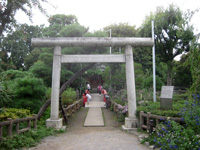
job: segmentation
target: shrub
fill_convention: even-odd
[[[143,88],[153,88],[153,76],[151,76],[149,77],[145,79],[144,78],[143,84]],[[164,84],[159,76],[156,76],[156,90],[159,91],[161,90],[161,88]]]
[[[62,102],[62,104],[67,106],[73,103],[76,99],[76,92],[73,88],[69,88],[63,92],[61,96]]]
[[[0,81],[0,107],[4,107],[5,106],[10,102],[11,102],[11,94],[8,89],[7,89],[5,84],[3,84],[5,83]]]
[[[178,114],[182,116],[182,120],[185,122],[184,126],[181,125],[173,121],[167,120],[163,123],[157,125],[156,129],[156,133],[150,134],[149,138],[145,139],[145,141],[149,141],[151,143],[149,144],[154,144],[154,147],[158,147],[162,150],[176,149],[181,150],[199,150],[200,144],[200,137],[196,134],[200,134],[200,108],[199,110],[200,103],[200,99],[199,95],[193,95],[194,99],[194,101],[186,101],[185,103],[185,107],[183,107],[181,112],[182,113]]]
[[[27,76],[32,77],[34,77],[32,76],[34,75],[29,72],[17,70],[11,70],[13,69],[5,71],[0,74],[2,76],[7,80],[13,80],[17,78],[23,78]]]
[[[21,79],[19,78],[14,81],[13,89],[12,89],[15,95],[15,96],[10,106],[16,108],[22,108],[29,109],[33,112],[37,112],[41,106],[44,100],[44,97],[46,92],[46,88],[44,85],[42,80],[41,79],[26,77]]]
[[[200,133],[200,96],[198,95],[193,95],[194,99],[193,101],[186,101],[185,104],[185,108],[184,106],[180,114],[181,115],[183,120],[185,121],[188,128],[190,128],[196,132],[194,133]]]
[[[163,123],[160,124],[157,128],[156,132],[156,136],[154,139],[154,147],[160,147],[161,150],[177,149],[180,150],[190,150],[194,149],[196,150],[200,147],[199,138],[195,133],[194,130],[188,129],[190,128],[185,128],[177,123],[176,122],[167,120]]]
[[[20,118],[25,118],[29,116],[31,116],[30,111],[31,110],[23,109],[9,108],[1,108],[0,111],[0,122],[2,121],[6,121],[8,117],[9,118],[15,119]]]
[[[141,104],[141,105],[137,107],[136,111],[136,115],[139,119],[139,115],[140,111],[144,111],[145,113],[150,112],[155,115],[167,116],[172,117],[180,117],[180,115],[178,114],[181,110],[181,109],[184,105],[184,101],[180,101],[175,103],[174,101],[173,105],[173,109],[171,110],[160,110],[160,102],[155,102],[147,101],[149,102],[145,102]]]

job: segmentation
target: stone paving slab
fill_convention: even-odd
[[[85,107],[106,107],[105,102],[99,102],[93,101],[95,102],[92,101],[90,102],[88,103],[90,104],[85,103]]]
[[[104,122],[102,114],[102,111],[100,107],[90,107],[88,111],[87,116],[85,120],[84,125],[86,127],[95,127],[104,126]]]

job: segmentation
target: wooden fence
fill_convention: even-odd
[[[7,127],[7,135],[5,136],[12,137],[13,133],[13,126],[16,125],[16,133],[19,134],[27,131],[31,129],[31,125],[33,122],[33,128],[36,129],[37,129],[37,115],[34,116],[25,118],[18,119],[14,119],[8,118],[7,121],[1,122],[0,123],[0,139],[4,138],[3,137],[3,127]],[[77,110],[81,108],[82,100],[81,100],[77,101],[77,102],[73,104],[68,106],[68,107],[64,109],[65,112],[68,117],[72,115],[72,113],[76,112]],[[19,129],[20,122],[21,123],[25,123],[23,122],[27,122],[27,127],[22,129]]]
[[[83,99],[79,100],[71,105],[70,105],[66,108],[64,108],[65,115],[68,117],[72,116],[71,115],[82,107],[82,100]],[[61,111],[60,114],[62,114]]]
[[[113,106],[113,112],[117,113],[118,114],[119,113],[118,104],[112,101],[111,102],[111,106]]]
[[[23,132],[25,132],[29,130],[30,128],[31,130],[31,123],[33,120],[33,128],[37,129],[37,115],[36,115],[32,117],[23,118],[19,119],[14,119],[8,118],[7,121],[1,122],[0,123],[0,139],[3,138],[3,127],[6,126],[7,128],[7,136],[12,137],[13,131],[13,125],[16,125],[16,133],[19,134]],[[19,129],[19,124],[21,123],[25,123],[23,122],[27,122],[27,127],[22,129]]]
[[[161,121],[169,119],[169,120],[173,120],[180,123],[181,122],[182,122],[181,118],[175,117],[168,117],[164,116],[154,115],[149,112],[146,114],[142,111],[140,111],[140,128],[141,130],[145,129],[149,131],[150,132],[152,132],[154,127],[156,127],[156,124],[157,126],[160,122]]]

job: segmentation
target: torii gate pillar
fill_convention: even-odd
[[[61,52],[62,48],[60,46],[56,46],[54,49],[53,62],[52,80],[52,84],[51,101],[51,113],[50,118],[46,120],[46,126],[49,127],[57,129],[61,129],[63,126],[62,118],[59,117],[59,99],[60,81],[61,63]]]
[[[127,90],[128,108],[128,117],[125,118],[125,125],[122,126],[122,129],[127,130],[131,130],[136,129],[138,125],[138,121],[135,114],[137,106],[136,105],[136,98],[135,81],[134,66],[133,57],[132,46],[130,45],[126,45],[125,50],[126,69],[126,78]]]

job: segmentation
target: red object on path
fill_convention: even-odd
[[[87,98],[85,94],[81,95],[83,96],[83,106],[85,106],[86,101],[87,103]]]
[[[90,94],[90,91],[86,90],[85,89],[85,93]]]
[[[105,91],[103,88],[102,93],[104,96],[104,102],[106,102],[105,94],[106,96],[108,94],[106,90]]]

